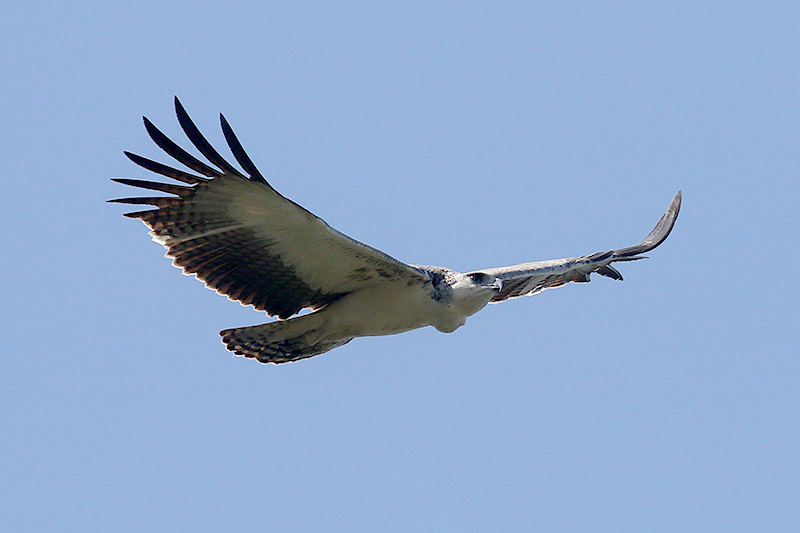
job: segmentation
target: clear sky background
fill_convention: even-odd
[[[0,56],[2,195],[3,358],[0,390],[0,530],[143,531],[800,531],[800,356],[797,270],[800,124],[800,11],[797,2],[580,2],[474,3],[142,2],[13,2],[3,8]],[[268,366],[231,356],[219,342],[219,329],[263,322],[266,316],[228,301],[172,267],[141,223],[121,217],[126,207],[103,202],[130,193],[108,177],[149,177],[121,154],[125,149],[167,162],[141,127],[143,113],[187,148],[171,108],[176,94],[211,141],[223,144],[216,113],[224,112],[255,162],[276,188],[344,232],[405,261],[466,270],[581,254],[634,244],[648,233],[678,188],[684,191],[683,209],[671,238],[646,261],[622,265],[623,283],[602,278],[487,308],[450,336],[429,328],[393,337],[359,339],[328,354],[292,365]]]

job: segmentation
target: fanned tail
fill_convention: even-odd
[[[220,334],[227,349],[238,355],[255,359],[262,363],[271,363],[276,364],[296,361],[324,353],[349,342],[353,337],[333,335],[325,329],[324,323],[318,319],[316,312],[286,320],[281,320],[260,325],[222,330]]]

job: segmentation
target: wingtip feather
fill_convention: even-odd
[[[220,122],[223,134],[229,147],[235,158],[246,172],[250,175],[250,180],[260,182],[268,185],[267,181],[260,172],[247,154],[224,115],[220,112]]]
[[[650,251],[661,245],[668,237],[673,229],[680,211],[682,200],[682,191],[679,190],[672,199],[668,207],[653,229],[639,244],[615,251],[615,260],[625,260]]]
[[[225,173],[244,178],[246,177],[219,154],[213,146],[208,141],[190,117],[183,106],[177,98],[175,100],[175,109],[178,120],[183,130],[187,137],[192,143],[210,162],[218,167]]]

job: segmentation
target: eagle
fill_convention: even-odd
[[[155,207],[123,215],[144,222],[153,240],[165,247],[174,264],[220,294],[279,319],[264,324],[221,330],[222,343],[233,353],[265,363],[286,363],[308,358],[347,344],[356,337],[396,334],[428,326],[449,334],[466,323],[466,319],[489,304],[535,294],[573,282],[589,282],[592,272],[616,280],[624,279],[613,263],[638,260],[668,238],[680,210],[682,194],[679,190],[653,230],[637,245],[575,257],[525,263],[461,273],[444,267],[407,264],[335,230],[320,218],[275,190],[254,165],[223,115],[219,114],[222,132],[241,171],[222,157],[200,132],[176,96],[174,103],[178,122],[194,147],[208,160],[204,162],[184,150],[143,116],[145,129],[157,146],[192,172],[183,171],[126,151],[125,155],[138,166],[182,184],[113,177],[116,183],[165,194],[114,199],[109,202]]]

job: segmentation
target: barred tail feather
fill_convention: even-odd
[[[238,355],[255,359],[262,363],[271,363],[276,364],[300,360],[324,353],[349,342],[354,337],[332,335],[325,328],[323,323],[313,314],[253,326],[229,329],[221,331],[222,341],[230,351]]]

